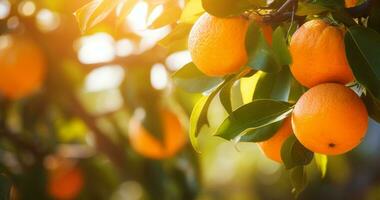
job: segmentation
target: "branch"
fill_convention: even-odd
[[[293,12],[294,11],[289,11],[292,6],[297,6],[294,8],[297,8],[298,4],[298,0],[287,0],[280,8],[273,12],[269,14],[265,15],[263,15],[263,22],[266,23],[280,22],[288,20],[292,18]],[[365,17],[369,15],[371,6],[377,0],[368,0],[363,3],[357,6],[349,8],[345,8],[346,12],[352,17],[354,18]],[[303,16],[294,16],[295,21],[296,20],[302,20],[306,18]]]
[[[12,131],[5,127],[1,127],[0,131],[0,135],[12,142],[16,147],[20,147],[30,152],[38,159],[42,159],[46,153],[42,151],[39,147],[32,143],[30,143],[23,139],[19,137],[19,134],[15,133]]]
[[[263,16],[262,22],[267,23],[280,22],[285,21],[291,18],[293,14],[294,16],[292,8],[294,7],[295,9],[293,10],[296,10],[296,8],[298,5],[298,0],[287,0],[283,5],[274,12],[271,13]],[[297,18],[297,19],[301,17],[293,16]],[[304,17],[301,18],[304,19]],[[292,11],[289,11],[290,10]]]
[[[349,14],[351,16],[355,18],[366,17],[369,15],[371,9],[370,9],[373,4],[376,1],[374,0],[368,0],[363,3],[357,6],[349,8],[346,8],[346,10]]]
[[[74,113],[84,121],[84,122],[92,132],[95,139],[96,144],[96,148],[101,152],[107,155],[110,160],[118,167],[123,175],[127,174],[123,173],[128,171],[126,164],[127,163],[123,148],[112,142],[99,128],[96,123],[96,119],[90,115],[82,105],[79,99],[73,94],[69,94],[68,100],[71,104],[71,108]]]

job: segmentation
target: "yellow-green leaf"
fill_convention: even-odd
[[[192,24],[205,12],[202,6],[202,0],[190,0],[185,6],[185,7],[182,12],[179,22],[180,23],[187,23]]]
[[[322,179],[324,177],[325,177],[327,169],[328,157],[326,155],[320,154],[315,153],[315,160],[316,164],[321,172]]]

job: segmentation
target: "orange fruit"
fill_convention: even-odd
[[[295,135],[302,144],[311,151],[322,154],[333,155],[341,154],[351,150],[359,144],[365,136],[368,124],[368,114],[365,105],[355,92],[341,84],[331,83],[326,83],[314,87],[307,91],[298,101],[295,106],[292,116],[292,124]]]
[[[345,0],[345,6],[348,8],[356,6],[357,2],[357,0]]]
[[[254,13],[249,16],[250,19],[260,26],[260,30],[261,30],[267,42],[271,45],[272,45],[272,36],[273,30],[271,26],[263,22],[263,17],[260,15]]]
[[[270,25],[263,24],[260,28],[263,33],[266,40],[269,44],[270,45],[272,45],[272,36],[273,30],[271,26]]]
[[[292,134],[291,120],[290,116],[283,121],[283,122],[281,126],[275,134],[269,139],[265,141],[258,143],[261,149],[266,156],[272,160],[277,162],[282,163],[281,154],[281,148],[286,139]]]
[[[44,79],[45,71],[45,60],[44,55],[35,42],[29,39],[12,35],[5,35],[0,38],[0,87],[0,94],[11,99],[19,99],[31,94],[40,88]]]
[[[50,195],[56,199],[61,200],[70,200],[75,199],[81,190],[82,190],[84,183],[83,173],[81,169],[77,167],[70,167],[68,168],[61,166],[56,169],[50,174],[49,179],[48,190]]]
[[[177,116],[172,112],[168,110],[161,110],[161,116],[163,131],[163,142],[161,142],[157,139],[143,127],[142,121],[134,117],[130,120],[128,129],[130,142],[133,149],[138,153],[149,158],[156,159],[162,159],[170,157],[174,155],[185,145],[187,140],[185,131],[180,122]]]
[[[242,17],[226,18],[218,18],[205,13],[197,21],[194,25],[189,35],[188,46],[193,62],[199,69],[201,71],[207,75],[212,76],[223,76],[229,74],[238,72],[240,68],[246,64],[247,60],[247,55],[245,47],[245,38],[248,27],[248,21]]]
[[[353,74],[346,58],[344,42],[344,31],[328,24],[322,20],[310,20],[304,24],[293,34],[290,45],[290,50],[293,60],[293,62],[290,69],[295,78],[303,85],[309,88],[322,83],[331,82],[346,84],[354,80]]]

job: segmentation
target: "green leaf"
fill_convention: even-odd
[[[293,188],[293,191],[292,191],[295,195],[297,199],[299,195],[306,187],[307,185],[307,175],[306,170],[304,166],[297,166],[290,171],[290,177]]]
[[[328,157],[326,155],[320,154],[315,153],[314,156],[315,154],[315,161],[317,166],[321,172],[322,179],[323,178],[324,178],[326,174],[327,169]]]
[[[216,135],[225,139],[230,140],[235,138],[240,135],[244,134],[243,132],[263,127],[270,124],[277,122],[287,117],[292,109],[291,105],[285,102],[276,101],[272,100],[257,100],[242,106],[231,113],[229,117],[227,117],[216,131]]]
[[[190,117],[190,124],[189,133],[190,141],[192,145],[196,152],[200,153],[200,151],[197,138],[199,132],[201,128],[204,124],[208,124],[207,114],[207,110],[209,110],[205,107],[208,107],[211,101],[209,99],[211,98],[208,96],[203,96],[197,103],[194,107]]]
[[[292,75],[291,80],[291,88],[288,100],[289,103],[296,103],[301,96],[307,91],[307,88],[306,88],[300,84],[297,80],[296,81]]]
[[[273,37],[272,46],[274,53],[277,58],[277,59],[281,65],[290,65],[292,61],[290,53],[287,45],[285,32],[281,26],[279,26],[273,33]]]
[[[380,46],[380,34],[375,31],[371,29],[358,26],[353,27],[349,28],[345,36],[345,45],[347,58],[354,74],[358,82],[360,83],[370,91],[376,98],[380,99]]]
[[[270,99],[282,101],[288,101],[291,89],[291,84],[292,76],[289,69],[290,68],[284,67],[280,72],[276,73],[273,73],[257,72],[261,74],[254,90],[253,96],[253,100],[262,99]]]
[[[187,91],[188,92],[195,93],[199,93],[204,92],[213,88],[222,82],[223,80],[222,78],[212,77],[207,76],[200,71],[198,69],[193,63],[189,63],[187,64],[172,75],[172,78],[175,85]]]
[[[247,32],[246,41],[246,47],[248,55],[248,59],[247,66],[251,67],[252,69],[272,73],[281,71],[282,66],[277,59],[272,49],[267,42],[262,32],[258,26],[253,22],[249,27]]]
[[[284,143],[282,146],[281,151],[281,157],[283,161],[286,168],[287,169],[291,169],[297,166],[301,166],[309,164],[313,158],[313,153],[309,150],[304,147],[297,139],[294,135],[291,135]]]
[[[260,142],[265,141],[269,139],[275,134],[282,124],[283,122],[283,120],[276,122],[255,130],[249,131],[240,138],[239,142]]]
[[[175,28],[170,32],[171,33],[157,43],[164,47],[168,50],[169,54],[176,51],[187,50],[187,48],[188,36],[192,26],[193,25],[189,24],[182,23],[175,26]]]
[[[331,9],[324,6],[320,4],[304,2],[299,1],[298,6],[296,13],[296,15],[301,16],[313,15],[317,15],[323,12],[330,11],[331,11]]]
[[[369,116],[374,120],[380,123],[380,100],[375,98],[371,92],[369,91],[367,91],[365,95],[362,96],[362,99],[365,104],[366,105]]]
[[[171,2],[164,5],[164,9],[161,15],[149,25],[149,28],[154,29],[160,28],[167,25],[173,24],[178,20],[181,15],[181,8],[175,3]]]
[[[263,0],[202,0],[202,5],[205,10],[209,13],[215,16],[220,17],[224,17],[240,15],[244,13],[244,11],[266,5],[266,2]]]
[[[227,112],[229,114],[233,113],[232,112],[231,91],[231,89],[235,82],[235,79],[231,79],[221,90],[219,94],[220,99],[221,103]]]
[[[214,98],[230,79],[229,77],[213,91],[207,96],[202,97],[197,103],[194,107],[190,117],[190,126],[189,128],[190,140],[194,148],[197,152],[200,152],[197,139],[199,132],[204,125],[209,125],[209,122],[207,117],[208,109],[210,105],[211,102]]]
[[[205,12],[202,6],[202,0],[191,0],[189,1],[188,1],[183,10],[181,16],[179,20],[179,23],[185,23],[192,24]]]
[[[107,17],[114,9],[118,4],[120,0],[105,0],[97,1],[99,0],[94,0],[77,10],[74,14],[75,17],[78,23],[80,28],[83,33],[94,26],[99,23]]]
[[[243,103],[246,104],[252,102],[253,97],[256,86],[259,80],[262,72],[257,72],[257,73],[249,77],[245,77],[240,79],[240,89],[242,97]]]

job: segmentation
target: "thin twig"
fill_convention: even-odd
[[[77,116],[81,118],[91,131],[95,139],[97,149],[108,156],[111,162],[112,162],[120,169],[122,174],[126,176],[124,172],[129,171],[125,168],[129,168],[126,165],[126,156],[123,149],[119,146],[113,142],[102,132],[97,125],[96,120],[91,114],[87,112],[85,108],[82,105],[79,99],[74,94],[70,94],[68,99],[70,100],[72,112],[76,114]]]
[[[38,146],[32,143],[30,143],[20,137],[19,138],[19,134],[15,133],[7,128],[5,127],[1,127],[0,131],[0,135],[12,142],[16,147],[19,147],[28,151],[32,153],[35,157],[39,159],[43,158],[45,154],[44,152],[40,150]]]

